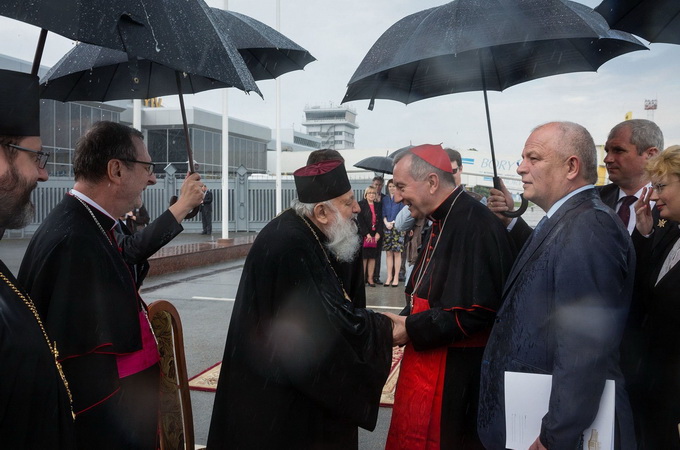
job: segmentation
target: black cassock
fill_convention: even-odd
[[[74,449],[73,422],[67,392],[56,367],[54,357],[50,352],[47,342],[34,315],[26,305],[4,280],[0,280],[0,448],[37,450],[50,449]],[[0,261],[0,271],[15,287],[19,285],[5,265]]]
[[[115,449],[124,448],[155,448],[157,426],[159,371],[157,364],[135,374],[119,378],[117,356],[141,350],[140,314],[142,302],[138,295],[133,275],[124,261],[111,231],[108,239],[79,200],[67,194],[45,219],[32,238],[22,262],[18,279],[27,288],[44,320],[50,337],[58,343],[62,365],[71,389],[76,417],[76,435],[79,448]],[[105,230],[110,230],[116,222],[90,205],[91,211]]]
[[[406,288],[407,308],[401,313],[406,316],[406,327],[410,341],[406,347],[397,388],[387,448],[414,448],[429,440],[440,442],[441,448],[482,449],[476,433],[476,415],[482,354],[497,311],[501,305],[503,285],[512,266],[515,254],[504,226],[486,207],[458,187],[431,215],[432,227],[428,235],[423,237],[423,245]],[[411,309],[411,294],[413,294],[415,307]],[[435,420],[441,418],[440,428]]]
[[[292,210],[287,210],[268,224],[258,236],[246,260],[231,319],[207,444],[209,449],[334,448],[357,448],[357,426],[371,430],[375,427],[381,391],[391,364],[391,321],[385,316],[360,308],[345,299],[339,282],[312,230],[323,243],[326,237],[309,221],[305,221]]]

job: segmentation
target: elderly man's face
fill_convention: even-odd
[[[427,180],[423,181],[415,180],[411,174],[411,165],[412,157],[406,156],[398,161],[393,170],[393,180],[396,187],[394,201],[403,203],[409,207],[412,217],[416,218],[428,216],[435,208],[431,204],[430,184]]]
[[[648,150],[639,155],[636,148],[630,141],[632,133],[630,127],[624,126],[617,131],[605,144],[605,149],[606,155],[604,160],[610,180],[622,188],[637,188],[644,178],[644,167],[650,155]]]
[[[329,212],[329,220],[327,224],[324,228],[324,232],[330,241],[326,244],[333,254],[341,261],[348,262],[352,260],[357,253],[360,247],[361,241],[358,234],[358,228],[354,220],[356,214],[360,212],[360,208],[351,190],[345,194],[332,200],[331,201],[332,207]]]
[[[40,169],[35,153],[20,150],[16,150],[16,157],[10,162],[7,158],[4,150],[0,150],[0,227],[10,229],[22,228],[30,222],[34,214],[34,206],[30,199],[31,192],[36,188],[39,181],[45,181],[49,178],[46,169]],[[37,151],[42,151],[42,140],[38,137],[25,137],[16,144],[26,149]]]
[[[355,218],[356,214],[360,213],[360,208],[353,192],[351,190],[341,196],[330,200],[341,218],[347,220]],[[332,221],[333,221],[337,218],[333,218]]]
[[[570,191],[566,186],[568,167],[565,159],[556,149],[558,148],[555,136],[558,130],[555,124],[548,124],[533,132],[526,141],[522,154],[522,161],[516,172],[521,175],[524,189],[524,197],[533,202],[545,211],[549,210],[551,206]]]
[[[127,210],[141,207],[142,203],[142,192],[150,185],[156,184],[156,179],[155,174],[149,172],[149,165],[141,163],[141,162],[151,162],[151,158],[146,147],[141,139],[133,136],[132,140],[136,150],[136,155],[135,159],[140,162],[130,163],[130,169],[123,165],[123,169],[126,175],[126,180],[124,184],[125,188],[124,196],[131,202]]]

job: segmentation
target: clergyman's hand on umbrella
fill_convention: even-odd
[[[514,207],[514,201],[510,193],[505,186],[501,179],[501,190],[493,188],[490,189],[490,194],[487,200],[487,205],[490,210],[496,214],[507,227],[513,219],[502,215],[502,212],[511,211]]]
[[[650,203],[650,199],[652,192],[652,188],[648,187],[644,187],[640,198],[635,203],[634,207],[636,215],[636,227],[639,233],[646,237],[653,232],[653,220]]]
[[[180,189],[180,194],[176,203],[169,207],[174,216],[179,223],[196,207],[202,204],[204,193],[204,184],[201,180],[200,174],[196,173],[187,175]]]

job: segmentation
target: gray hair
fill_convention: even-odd
[[[394,166],[405,157],[410,156],[411,160],[410,175],[417,181],[427,181],[427,176],[431,173],[435,173],[438,177],[442,185],[447,186],[455,187],[455,181],[451,172],[446,172],[430,164],[426,161],[413,153],[406,151],[408,152],[403,152],[396,156],[394,162]]]
[[[579,124],[567,121],[561,122],[552,122],[536,127],[534,131],[547,125],[555,124],[561,134],[556,139],[558,146],[555,150],[566,158],[573,155],[577,156],[580,160],[582,169],[580,174],[587,182],[592,184],[596,183],[598,179],[597,164],[597,153],[594,141],[591,135],[586,128]]]
[[[291,203],[291,208],[301,217],[311,217],[314,211],[314,207],[318,204],[322,204],[328,207],[334,212],[337,210],[330,200],[316,203],[304,203],[300,202],[298,198],[294,198]]]
[[[661,152],[664,147],[664,140],[662,131],[654,122],[644,119],[631,119],[617,124],[610,132],[608,136],[608,140],[612,138],[618,131],[626,127],[630,129],[631,133],[630,141],[636,148],[639,156],[650,147],[655,147]]]

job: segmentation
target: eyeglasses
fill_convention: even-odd
[[[155,163],[151,162],[141,161],[130,159],[119,159],[122,161],[134,163],[144,164],[147,165],[147,171],[149,175],[153,174],[154,173]]]
[[[458,167],[454,168],[452,168],[452,174],[457,174],[457,172],[458,172],[460,168]]]
[[[660,194],[662,193],[665,187],[669,184],[680,182],[680,180],[675,180],[664,184],[663,183],[659,183],[653,184],[653,189],[656,190],[657,193]]]
[[[13,144],[8,144],[8,146],[18,150],[32,153],[36,154],[36,160],[40,169],[45,169],[48,160],[51,154],[42,151],[38,151],[26,148]]]

